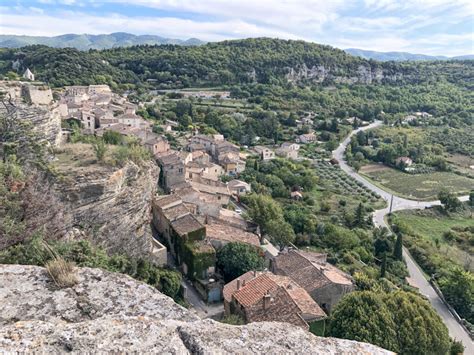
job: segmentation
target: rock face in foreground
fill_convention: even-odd
[[[0,351],[57,353],[62,352],[82,353],[87,352],[133,352],[186,354],[191,353],[259,353],[390,354],[390,352],[369,344],[332,338],[320,338],[291,325],[280,323],[255,323],[243,326],[230,326],[210,320],[201,320],[191,312],[173,302],[173,300],[149,286],[134,280],[127,276],[88,268],[77,269],[78,285],[67,289],[57,289],[51,281],[44,268],[32,266],[10,265],[0,265]]]

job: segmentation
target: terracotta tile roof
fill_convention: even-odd
[[[256,303],[260,300],[269,292],[277,288],[278,286],[271,278],[264,274],[263,274],[248,282],[245,287],[242,288],[234,293],[233,296],[236,299],[238,303],[245,307],[249,307]]]
[[[352,278],[334,266],[325,261],[325,254],[311,253],[294,250],[289,250],[288,252],[282,253],[275,258],[275,269],[276,273],[288,276],[309,293],[330,283],[334,283],[348,285],[352,285]]]
[[[288,277],[274,274],[270,272],[257,272],[255,276],[254,271],[250,271],[236,279],[225,285],[223,292],[225,301],[231,302],[233,296],[239,304],[245,307],[251,306],[260,301],[267,293],[272,293],[278,288],[283,289],[288,296],[289,300],[293,301],[305,319],[316,319],[325,318],[326,314],[304,289]],[[237,290],[237,280],[240,280],[241,289]],[[243,284],[245,279],[245,286]]]
[[[256,275],[254,271],[250,271],[246,273],[231,281],[224,286],[223,291],[223,296],[226,301],[230,303],[232,299],[232,295],[237,291],[237,285],[238,281],[236,280],[240,280],[241,286],[241,288],[244,282],[246,283],[254,279],[259,275],[262,273],[256,271]]]
[[[319,318],[326,317],[325,313],[319,306],[311,297],[305,289],[301,287],[289,278],[289,277],[271,274],[269,272],[268,276],[275,282],[280,286],[283,287],[288,294],[295,303],[302,313],[307,316],[311,316],[315,318]]]

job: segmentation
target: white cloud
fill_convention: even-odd
[[[412,0],[408,1],[390,0],[242,0],[136,0],[132,2],[128,0],[39,0],[47,3],[64,4],[44,13],[19,6],[0,9],[0,32],[7,34],[50,35],[69,33],[108,33],[121,31],[139,34],[154,34],[174,38],[184,38],[195,37],[209,41],[237,38],[261,36],[311,40],[344,48],[353,47],[385,51],[405,51],[465,54],[474,52],[472,39],[464,37],[462,41],[453,37],[449,39],[444,34],[466,32],[455,27],[473,15],[473,3],[469,0]],[[135,7],[134,13],[147,13],[147,9],[165,11],[160,17],[105,13],[101,5],[106,2],[110,4],[120,4],[117,11],[130,4]]]
[[[93,16],[76,12],[63,12],[60,16],[54,17],[46,15],[39,15],[31,14],[27,15],[11,14],[3,19],[0,24],[0,32],[4,34],[16,34],[46,36],[58,35],[66,33],[85,33],[94,34],[109,33],[119,31],[143,34],[159,34],[164,37],[181,38],[197,37],[212,41],[216,41],[231,38],[254,37],[270,36],[284,38],[297,38],[297,36],[287,32],[270,29],[238,20],[234,20],[214,22],[198,22],[186,19],[172,18],[154,18],[148,17],[130,18],[114,14],[105,17]]]

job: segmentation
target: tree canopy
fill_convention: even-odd
[[[264,258],[254,246],[237,242],[233,242],[227,244],[217,252],[217,266],[223,271],[226,282],[228,282],[251,270],[262,270],[264,263]]]
[[[450,347],[450,340],[447,329],[440,318],[427,301],[415,294],[403,291],[398,291],[385,293],[372,291],[361,291],[351,293],[345,296],[334,309],[330,323],[330,335],[343,338],[367,342],[378,345],[386,349],[402,354],[446,354]]]

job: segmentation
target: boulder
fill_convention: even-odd
[[[208,319],[202,320],[192,312],[184,308],[152,287],[121,274],[104,271],[99,269],[76,268],[78,283],[70,288],[58,289],[52,281],[44,268],[35,266],[11,265],[0,265],[0,340],[0,352],[30,352],[53,353],[71,352],[79,354],[94,352],[120,352],[184,354],[189,353],[209,354],[224,353],[255,354],[271,353],[302,354],[389,354],[391,353],[373,345],[341,339],[316,337],[300,328],[287,324],[270,322],[254,323],[242,326],[227,325]]]

